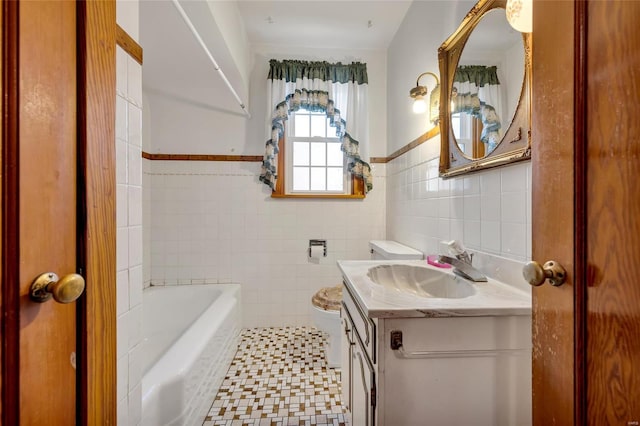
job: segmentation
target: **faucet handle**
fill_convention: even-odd
[[[459,241],[455,240],[450,240],[447,244],[450,254],[455,255],[461,255],[465,253],[466,249],[463,244]]]
[[[469,252],[464,251],[463,253],[455,255],[456,258],[470,265],[472,264],[474,254]]]

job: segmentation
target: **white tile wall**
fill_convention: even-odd
[[[143,201],[142,182],[141,133],[141,119],[142,107],[140,90],[141,84],[141,67],[118,46],[116,57],[117,76],[116,129],[116,169],[117,191],[116,197],[117,249],[117,370],[118,424],[135,426],[141,422],[141,383],[142,369],[140,360],[141,348],[143,269],[143,248],[142,207]]]
[[[271,199],[269,188],[258,182],[260,163],[150,161],[150,228],[151,282],[155,285],[238,282],[242,284],[244,326],[311,325],[311,295],[322,287],[336,285],[342,281],[335,262],[340,259],[369,259],[368,240],[385,238],[385,198],[384,165],[374,165],[374,189],[365,200],[301,200]],[[307,256],[309,239],[327,239],[328,255],[318,264],[310,263]]]
[[[151,210],[151,161],[146,159],[142,159],[143,175],[142,180],[143,182],[142,187],[143,241],[143,287],[148,288],[151,283],[151,227],[150,227],[152,219]]]
[[[522,261],[531,259],[531,163],[525,162],[446,180],[438,178],[439,149],[440,138],[435,137],[387,164],[387,236],[429,254],[440,253],[439,242],[443,240],[458,239],[471,249]]]

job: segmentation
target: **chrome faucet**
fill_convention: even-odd
[[[446,263],[452,265],[454,274],[458,275],[466,279],[476,282],[487,282],[487,278],[470,264],[466,262],[453,257],[448,256],[444,255],[440,255],[438,260],[443,263]]]
[[[455,256],[459,260],[464,262],[472,266],[473,254],[468,252],[461,242],[456,240],[452,240],[447,243],[448,249],[450,254]]]
[[[452,265],[454,273],[466,279],[476,282],[485,282],[488,280],[485,276],[472,266],[473,254],[468,252],[460,242],[456,240],[453,240],[447,243],[449,251],[456,258],[444,255],[439,256],[439,261]]]

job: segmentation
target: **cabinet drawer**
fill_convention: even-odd
[[[364,311],[357,302],[346,283],[343,284],[343,294],[343,309],[347,310],[350,318],[353,323],[354,329],[357,335],[360,339],[368,356],[372,363],[376,364],[376,326],[374,322],[364,314]]]

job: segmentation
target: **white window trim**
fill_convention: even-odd
[[[456,140],[461,150],[466,155],[471,155],[471,153],[466,151],[472,149],[472,124],[473,116],[467,113],[459,112],[451,115],[458,115],[460,124],[459,130],[461,134],[456,135],[457,132],[453,129]]]
[[[293,146],[294,142],[323,142],[340,143],[340,139],[336,137],[295,137],[295,121],[294,116],[295,112],[293,112],[287,121],[284,139],[285,147],[285,164],[286,170],[285,189],[285,194],[292,195],[350,195],[352,191],[350,175],[347,170],[347,159],[343,152],[343,191],[317,190],[293,190]],[[314,115],[313,111],[302,110],[307,115]],[[320,167],[327,168],[327,166],[315,166]],[[312,168],[314,166],[308,165]]]

